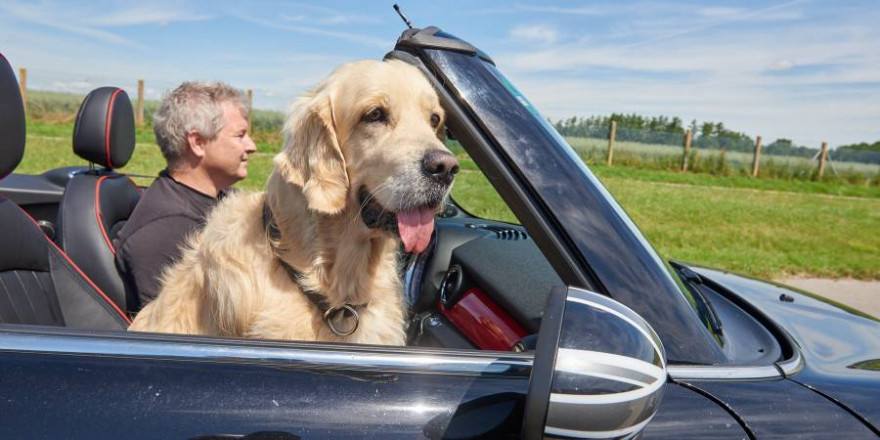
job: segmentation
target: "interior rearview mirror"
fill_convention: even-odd
[[[563,438],[629,439],[638,437],[657,411],[667,380],[665,352],[659,339],[651,327],[634,311],[608,297],[584,289],[556,287],[548,298],[539,333],[524,411],[522,439]]]

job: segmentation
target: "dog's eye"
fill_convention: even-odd
[[[387,115],[384,109],[378,107],[373,109],[369,112],[363,116],[362,120],[369,123],[378,122],[383,122],[387,119]]]
[[[436,113],[432,113],[430,119],[430,123],[432,127],[437,128],[440,122],[440,116]]]

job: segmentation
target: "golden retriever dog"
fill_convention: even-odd
[[[363,61],[342,65],[313,90],[293,103],[284,127],[284,148],[274,159],[274,169],[262,193],[237,192],[222,200],[209,216],[203,231],[187,240],[181,260],[164,272],[162,293],[139,313],[129,330],[271,339],[404,345],[406,314],[396,259],[401,241],[405,252],[420,253],[428,246],[434,227],[434,216],[446,199],[459,164],[442,142],[444,114],[435,91],[418,69],[400,61]]]

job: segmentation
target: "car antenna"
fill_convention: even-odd
[[[393,4],[394,9],[405,23],[407,25],[409,29],[413,29],[413,27],[411,23],[401,10],[398,4]]]

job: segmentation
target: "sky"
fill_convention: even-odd
[[[605,115],[615,112],[676,116],[684,120],[724,122],[727,128],[763,138],[765,143],[782,137],[810,147],[880,141],[880,1],[740,1],[718,2],[537,1],[529,2],[455,1],[397,1],[415,27],[437,26],[483,49],[544,116],[554,120],[576,116]],[[148,1],[49,1],[27,2],[0,0],[0,50],[16,68],[27,67],[29,89],[85,93],[98,86],[116,85],[136,96],[138,78],[145,79],[147,99],[155,99],[185,80],[220,80],[242,89],[254,89],[254,107],[284,111],[294,98],[317,84],[341,63],[367,58],[382,59],[405,27],[388,2],[374,1]]]

